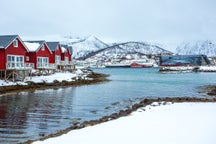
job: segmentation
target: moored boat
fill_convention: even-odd
[[[130,67],[135,68],[147,68],[155,66],[154,65],[154,63],[150,61],[146,60],[136,60],[138,61],[133,61],[130,65]]]
[[[130,64],[114,63],[116,64],[108,64],[104,67],[109,68],[130,68],[131,67]]]

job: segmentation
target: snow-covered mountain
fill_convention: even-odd
[[[53,36],[49,36],[29,37],[25,37],[25,39],[30,40],[34,40],[43,39],[47,41],[58,41],[65,46],[72,47],[73,54],[73,58],[76,59],[84,59],[94,57],[101,59],[102,57],[107,59],[114,58],[130,57],[133,58],[140,57],[144,55],[156,55],[160,54],[173,53],[162,48],[164,46],[158,45],[160,44],[155,44],[144,42],[131,42],[115,43],[109,44],[105,43],[94,36],[90,36],[82,38],[80,37],[65,36],[55,35],[51,35]]]
[[[142,42],[126,42],[124,43],[115,44],[109,47],[102,49],[99,50],[86,56],[85,59],[93,58],[96,59],[105,59],[120,58],[118,59],[125,58],[139,58],[145,55],[153,55],[168,54],[173,53],[164,49],[159,46]]]
[[[216,43],[211,42],[213,41],[207,40],[205,41],[199,41],[189,42],[185,42],[180,45],[176,48],[176,52],[179,54],[187,55],[200,54],[207,55],[209,57],[216,57]]]
[[[103,42],[97,38],[93,36],[91,36],[81,39],[77,39],[77,41],[72,41],[74,40],[72,37],[71,41],[72,39],[71,43],[70,40],[66,41],[63,42],[63,41],[60,43],[65,44],[72,47],[73,51],[73,58],[77,59],[83,57],[84,57],[89,54],[93,52],[97,51],[101,49],[103,49],[109,46],[109,45]],[[70,39],[69,36],[68,38]]]

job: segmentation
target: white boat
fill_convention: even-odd
[[[106,63],[105,66],[107,68],[130,68],[130,64],[132,63],[126,61],[122,61],[120,62]]]

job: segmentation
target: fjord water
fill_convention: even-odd
[[[30,139],[36,139],[45,135],[57,132],[72,125],[73,122],[82,122],[88,120],[97,119],[125,108],[136,102],[141,98],[173,97],[205,97],[205,93],[199,93],[198,87],[211,84],[216,84],[216,73],[159,73],[157,68],[140,69],[136,69],[127,68],[123,69],[117,68],[118,69],[113,68],[109,69],[94,69],[95,72],[110,74],[110,81],[96,84],[83,86],[41,90],[21,92],[2,96],[0,96],[0,143],[14,143],[23,142]]]

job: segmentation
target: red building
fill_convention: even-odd
[[[48,46],[52,52],[52,56],[50,60],[51,63],[55,63],[56,65],[60,65],[61,63],[61,57],[62,51],[61,46],[59,42],[46,42]]]
[[[26,59],[26,55],[28,51],[28,49],[22,41],[20,37],[17,35],[4,35],[0,36],[0,68],[1,72],[3,70],[22,69],[28,68],[26,64],[27,63]]]
[[[66,64],[70,64],[72,61],[72,54],[69,47],[66,47],[62,45],[61,48],[62,49],[61,60],[62,61]]]
[[[54,61],[52,55],[53,57],[52,52],[44,40],[42,41],[27,41],[23,43],[28,47],[29,51],[27,54],[26,61],[30,63],[34,64],[34,68],[37,69],[55,69],[55,65],[53,61]]]
[[[74,67],[74,65],[72,63],[72,54],[71,49],[72,48],[68,47],[61,45],[62,52],[61,55],[61,62],[64,67],[64,69],[69,70],[73,69]]]

